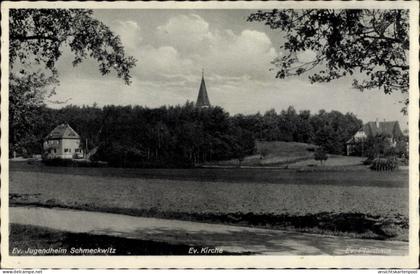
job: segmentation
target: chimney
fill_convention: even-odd
[[[379,120],[380,119],[376,118],[376,127],[379,128]]]

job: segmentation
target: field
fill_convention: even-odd
[[[297,169],[306,169],[315,167],[319,169],[346,169],[359,170],[367,168],[361,164],[367,158],[350,156],[334,155],[329,155],[328,160],[321,166],[319,161],[314,160],[314,153],[316,146],[311,144],[292,142],[283,142],[279,141],[271,142],[259,142],[256,143],[256,154],[244,158],[240,165],[243,167],[277,167]],[[207,163],[203,166],[226,167],[239,166],[239,159],[233,159],[229,160]]]
[[[311,144],[292,142],[283,142],[279,141],[269,142],[258,141],[256,144],[256,154],[244,158],[240,165],[247,166],[265,166],[282,165],[298,161],[305,160],[313,158],[313,152],[316,146]],[[231,160],[208,163],[209,164],[224,166],[238,165],[239,163],[237,159],[233,159]]]
[[[380,173],[365,169],[361,171],[324,171],[302,172],[295,170],[239,169],[201,169],[169,170],[161,169],[153,170],[94,168],[49,168],[20,164],[11,166],[10,179],[10,201],[12,205],[29,205],[70,208],[111,212],[135,215],[248,225],[287,229],[294,229],[319,233],[336,234],[344,233],[354,237],[383,238],[406,240],[408,229],[408,172]]]
[[[301,161],[296,162],[289,165],[287,166],[290,168],[301,168],[306,167],[317,166],[322,168],[336,167],[339,168],[339,167],[344,168],[346,167],[356,169],[358,168],[361,169],[367,168],[367,166],[363,166],[362,163],[366,158],[366,157],[343,156],[339,155],[328,155],[328,159],[324,162],[323,161],[322,167],[321,166],[320,162],[313,159],[313,158]]]

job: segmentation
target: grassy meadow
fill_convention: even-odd
[[[205,163],[204,166],[232,167],[232,166],[253,167],[276,167],[296,169],[310,169],[314,167],[320,169],[361,170],[366,169],[361,163],[367,158],[361,157],[351,157],[339,155],[328,155],[328,160],[321,165],[319,161],[314,160],[314,152],[318,146],[315,145],[296,142],[291,142],[273,141],[269,142],[261,141],[257,141],[255,154],[246,157],[239,163],[238,159]]]
[[[318,171],[302,172],[298,170],[268,169],[149,169],[75,168],[33,166],[26,163],[12,164],[10,174],[10,205],[27,205],[69,208],[119,213],[132,215],[214,222],[306,231],[317,233],[345,235],[364,238],[390,239],[407,240],[408,226],[408,171],[398,171],[391,173],[374,172],[367,169],[350,171]]]
[[[292,142],[272,141],[268,142],[264,141],[257,141],[255,154],[246,157],[242,160],[241,165],[246,166],[276,166],[314,158],[313,157],[313,152],[317,146],[313,145],[304,143]],[[226,166],[239,165],[238,159],[230,159],[232,160],[221,161],[209,163],[206,163],[212,165]]]

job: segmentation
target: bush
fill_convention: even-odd
[[[403,155],[405,156],[399,159],[399,160],[402,165],[408,166],[409,164],[409,160],[408,155]]]
[[[127,145],[114,142],[115,143],[104,144],[100,145],[96,154],[93,155],[92,160],[106,161],[110,167],[135,168],[190,168],[194,165],[181,157],[175,158],[179,155],[170,155],[162,153],[157,157],[154,155],[150,155],[150,158],[137,148]]]
[[[367,159],[363,161],[363,165],[371,165],[373,161],[373,159],[371,158],[367,158]]]
[[[373,160],[371,166],[369,167],[373,170],[378,171],[393,171],[397,169],[398,167],[398,162],[396,158],[377,158]]]
[[[314,154],[314,159],[321,162],[321,164],[328,159],[328,156],[325,150],[323,150],[325,149],[321,147],[317,149],[316,150]]]
[[[315,147],[308,147],[306,150],[309,152],[315,152],[316,148],[315,150]]]

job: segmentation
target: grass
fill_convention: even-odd
[[[59,254],[44,254],[47,255],[130,255],[190,255],[188,253],[190,246],[178,244],[171,244],[160,242],[144,240],[130,239],[113,236],[85,234],[86,233],[73,233],[58,231],[33,226],[10,224],[10,235],[9,254],[13,256],[44,255],[42,254],[34,254],[35,250],[43,249],[46,250],[56,249]],[[115,250],[113,254],[104,254],[102,253],[90,254],[79,252],[71,253],[72,248],[77,250],[82,249],[109,249],[109,253],[112,252],[111,248]],[[209,255],[240,255],[224,252],[220,254],[206,254]],[[17,254],[18,249],[23,253]],[[200,249],[200,247],[194,246]]]
[[[329,155],[329,157],[325,164],[321,166],[319,161],[314,160],[314,151],[317,146],[310,144],[294,142],[282,142],[278,141],[268,142],[262,142],[260,141],[256,143],[256,154],[247,157],[241,162],[241,166],[250,167],[278,167],[300,169],[304,169],[316,167],[323,170],[338,169],[345,170],[362,170],[367,168],[362,165],[362,161],[366,158],[337,155]],[[239,166],[239,159],[231,159],[231,160],[208,163],[203,166],[217,166],[221,167],[226,166]]]
[[[363,166],[362,169],[349,170],[333,169],[326,170],[310,169],[299,172],[295,170],[279,169],[267,169],[239,168],[235,169],[229,168],[218,168],[214,169],[208,168],[180,169],[145,169],[123,168],[86,168],[64,167],[51,167],[40,165],[31,165],[24,162],[17,163],[11,161],[10,166],[11,175],[22,172],[26,173],[31,172],[35,177],[40,176],[42,177],[42,173],[50,175],[59,174],[89,176],[105,178],[127,178],[152,179],[189,182],[194,182],[198,183],[202,182],[243,183],[255,183],[259,184],[263,183],[280,184],[305,185],[327,185],[350,186],[367,186],[390,187],[408,187],[408,171],[399,171],[393,172],[391,176],[387,173],[382,173],[374,172]],[[94,178],[84,180],[95,180]]]
[[[338,155],[328,155],[328,159],[324,162],[321,168],[338,167],[344,167],[359,166],[361,170],[362,169],[366,169],[368,167],[363,166],[363,161],[367,158],[365,157],[344,156]],[[320,161],[316,161],[314,158],[290,164],[288,167],[291,168],[299,168],[315,166],[317,167],[320,166]]]
[[[380,173],[368,170],[358,171],[330,171],[298,172],[290,170],[238,169],[215,169],[153,170],[69,168],[38,168],[30,167],[26,172],[23,165],[11,167],[10,176],[10,200],[11,204],[59,207],[119,213],[133,215],[203,221],[298,230],[318,233],[331,234],[346,233],[353,237],[376,238],[407,239],[408,227],[408,171]]]
[[[310,144],[294,142],[290,142],[272,141],[273,142],[258,141],[256,144],[256,154],[244,158],[241,165],[246,166],[277,166],[313,158],[313,152],[316,146]],[[231,159],[233,160],[222,161],[210,163],[207,164],[213,165],[226,166],[239,165],[238,159]]]

